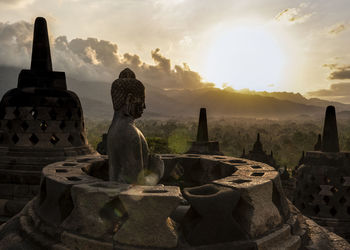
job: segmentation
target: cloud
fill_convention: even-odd
[[[22,67],[30,63],[32,43],[32,35],[33,25],[23,21],[12,23],[13,24],[5,23],[0,23],[0,61],[1,65],[14,66],[18,66]]]
[[[54,70],[58,70],[65,71],[68,76],[81,80],[112,82],[125,67],[130,67],[136,74],[138,79],[144,82],[161,88],[174,89],[190,89],[213,86],[215,85],[212,83],[203,82],[199,73],[192,71],[186,63],[172,66],[170,59],[161,54],[159,47],[150,53],[155,64],[148,64],[142,61],[139,55],[135,55],[128,53],[121,55],[118,52],[118,46],[112,42],[95,38],[88,38],[86,39],[76,38],[69,41],[66,36],[60,36],[56,38],[51,38],[51,50]],[[0,61],[0,65],[14,66],[23,68],[27,68],[30,64],[32,40],[33,25],[23,21],[15,23],[0,23]]]
[[[347,25],[343,23],[340,23],[336,24],[328,28],[328,32],[327,33],[331,35],[337,35],[342,32],[346,29],[347,29]]]
[[[322,89],[315,91],[308,92],[307,94],[311,96],[328,97],[350,97],[350,84],[349,82],[347,83],[341,83],[331,84],[331,85],[329,89]]]
[[[307,4],[303,3],[298,6],[299,7],[293,8],[289,8],[285,9],[276,15],[275,18],[278,22],[289,23],[287,24],[303,23],[309,19],[313,14],[314,13],[305,13],[305,9],[309,6]]]
[[[3,6],[13,8],[21,7],[22,8],[34,3],[35,0],[0,0],[0,6]]]
[[[329,76],[328,78],[332,80],[341,80],[350,79],[350,65],[329,64],[328,64],[324,64],[323,66],[328,68],[332,71]]]

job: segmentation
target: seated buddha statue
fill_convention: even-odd
[[[109,157],[109,180],[124,183],[146,185],[156,185],[164,173],[164,164],[158,155],[150,153],[147,142],[143,134],[135,125],[135,119],[140,118],[145,108],[145,87],[140,81],[136,79],[134,72],[127,68],[120,73],[118,79],[113,82],[111,90],[114,112],[113,120],[108,131],[107,140],[107,153]]]

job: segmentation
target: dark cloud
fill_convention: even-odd
[[[326,64],[322,66],[329,68],[332,71],[329,76],[328,78],[332,80],[341,80],[350,79],[350,65],[346,65],[330,64]]]
[[[350,103],[350,82],[345,82],[347,83],[341,83],[331,84],[331,86],[327,89],[320,89],[316,91],[313,91],[306,93],[310,96],[328,100],[333,101],[345,103]]]
[[[171,66],[171,60],[162,55],[159,48],[151,51],[151,56],[154,61],[154,65],[143,62],[138,55],[133,55],[129,53],[122,55],[118,54],[118,46],[111,42],[94,38],[89,38],[85,39],[77,38],[69,41],[66,36],[60,36],[55,39],[51,38],[51,48],[54,70],[66,71],[67,75],[81,80],[102,81],[112,82],[118,76],[120,71],[126,67],[129,67],[134,70],[140,80],[149,84],[162,88],[167,88],[180,89],[185,88],[189,89],[213,86],[212,83],[203,82],[201,76],[196,72],[192,71],[187,64]],[[16,66],[27,69],[30,63],[33,25],[26,22],[19,22],[11,24],[5,23],[0,23],[0,61],[0,65]]]
[[[340,83],[332,84],[329,89],[322,89],[315,91],[308,92],[307,94],[311,96],[324,97],[332,97],[345,98],[349,98],[350,100],[350,82],[346,83]]]
[[[23,21],[12,23],[13,24],[5,23],[0,23],[0,62],[2,65],[13,66],[22,66],[27,65],[30,61],[32,41],[32,35],[33,25]]]

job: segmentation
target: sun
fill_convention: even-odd
[[[256,27],[246,27],[244,28],[236,28],[229,31],[222,32],[214,41],[209,49],[205,67],[205,79],[214,83],[218,86],[229,86],[235,89],[244,89],[248,88],[252,90],[263,91],[273,89],[280,84],[281,76],[284,65],[285,57],[280,45],[273,35],[262,28]]]

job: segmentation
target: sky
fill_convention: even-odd
[[[312,0],[308,1],[288,0],[142,0],[0,0],[0,65],[29,68],[30,62],[33,22],[38,15],[47,18],[54,70],[63,71],[70,77],[84,80],[112,82],[123,68],[130,67],[136,74],[139,79],[164,89],[185,89],[208,87],[247,89],[258,91],[278,91],[299,92],[308,97],[316,97],[350,103],[350,20],[350,2],[346,0]]]

